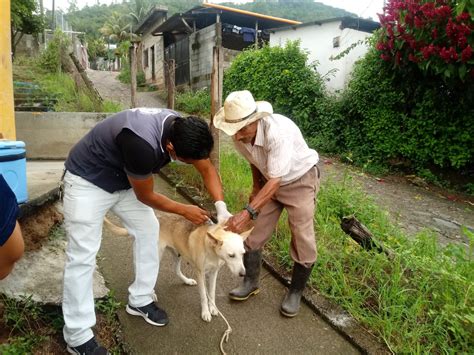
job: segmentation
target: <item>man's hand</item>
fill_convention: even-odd
[[[217,216],[218,223],[223,223],[227,221],[228,219],[232,217],[232,215],[227,209],[227,207],[224,201],[216,201],[214,205],[215,205]]]
[[[197,206],[193,205],[185,205],[183,211],[181,215],[193,223],[197,225],[203,224],[203,223],[207,222],[210,218],[209,212]]]
[[[226,230],[236,233],[241,233],[249,229],[249,224],[251,220],[250,215],[248,211],[245,210],[235,215],[228,220],[226,224]]]

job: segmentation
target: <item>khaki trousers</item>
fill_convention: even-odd
[[[299,179],[289,184],[280,187],[272,198],[262,209],[255,223],[255,227],[245,242],[247,250],[260,250],[270,238],[278,222],[280,216],[284,208],[287,210],[289,226],[291,231],[290,255],[293,261],[308,267],[316,261],[317,256],[317,252],[313,221],[316,205],[316,198],[320,185],[320,178],[318,169],[315,165]]]

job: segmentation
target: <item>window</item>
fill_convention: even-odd
[[[340,36],[336,36],[338,37],[334,37],[333,40],[333,48],[336,48],[340,46]]]
[[[146,49],[143,53],[143,64],[144,68],[147,68],[149,65],[149,58],[148,49]]]

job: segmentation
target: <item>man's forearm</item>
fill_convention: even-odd
[[[249,205],[255,210],[260,210],[272,197],[276,192],[280,186],[281,178],[272,178],[266,182],[264,186],[262,187],[254,198]]]
[[[194,165],[202,177],[204,184],[212,199],[216,201],[224,200],[224,198],[221,181],[216,169],[209,160],[203,160],[205,161],[200,161],[194,164]]]
[[[154,209],[160,210],[166,212],[183,215],[186,205],[175,201],[161,194],[156,193],[152,193],[142,198],[139,198],[140,202],[145,204]]]

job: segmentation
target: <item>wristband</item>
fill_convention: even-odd
[[[249,213],[252,220],[256,220],[258,216],[258,212],[252,208],[248,203],[244,208],[245,211],[246,209],[248,213]]]

